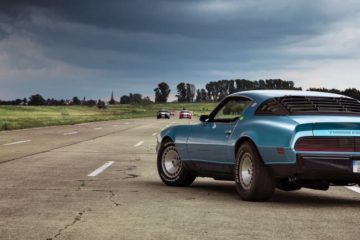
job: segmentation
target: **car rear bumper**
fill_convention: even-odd
[[[355,160],[360,160],[360,156],[344,155],[320,155],[302,154],[298,154],[297,159],[295,164],[277,164],[269,165],[275,176],[280,177],[290,177],[292,176],[303,179],[317,179],[333,181],[349,181],[360,182],[360,173],[354,173],[353,168],[353,164]]]

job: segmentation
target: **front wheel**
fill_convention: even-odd
[[[273,177],[269,171],[264,164],[255,146],[250,142],[244,142],[240,147],[236,155],[235,176],[236,187],[239,194],[242,199],[248,201],[265,201],[271,198],[274,192],[275,186],[275,181]]]
[[[161,179],[166,185],[173,186],[187,186],[191,184],[195,180],[196,176],[191,173],[185,166],[181,159],[179,154],[175,146],[172,142],[167,142],[160,148],[157,160],[157,167],[159,175]]]

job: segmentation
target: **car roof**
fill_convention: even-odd
[[[248,91],[243,91],[234,93],[229,96],[244,96],[252,99],[256,101],[263,101],[267,100],[271,98],[279,97],[292,96],[297,96],[318,97],[336,97],[351,98],[346,96],[338,94],[322,92],[312,91],[290,90],[252,90]]]

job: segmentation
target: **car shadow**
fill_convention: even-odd
[[[280,190],[276,190],[273,196],[266,204],[279,205],[303,206],[314,207],[352,207],[360,208],[360,197],[355,197],[350,193],[347,195],[332,195],[331,191],[323,191],[304,189],[306,190],[301,190],[288,192]],[[240,200],[233,182],[194,182],[191,186],[182,188],[176,187],[171,187],[164,185],[161,181],[155,182],[151,182],[142,182],[148,186],[162,190],[167,189],[172,193],[178,193],[180,194],[185,192],[188,194],[189,192],[193,193],[195,197],[200,194],[202,195],[207,194],[207,195],[226,196],[230,197],[228,201]]]

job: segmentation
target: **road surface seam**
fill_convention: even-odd
[[[92,138],[85,140],[72,143],[62,146],[47,150],[23,156],[16,158],[5,160],[0,162],[0,164],[2,164],[22,159],[28,157],[34,156],[36,155],[45,153],[60,149],[75,145],[86,142],[91,141],[104,137],[119,133],[120,132],[125,131],[139,127],[141,126],[134,126],[125,129],[121,129],[114,132],[109,133],[105,134]]]

